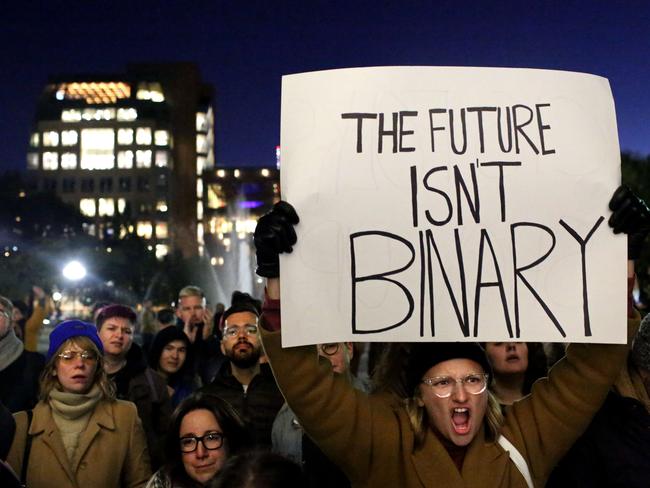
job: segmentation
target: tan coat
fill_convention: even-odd
[[[428,431],[422,447],[416,449],[414,433],[404,408],[388,395],[367,395],[353,389],[344,379],[332,374],[328,361],[319,361],[315,347],[282,348],[280,333],[262,331],[263,343],[279,387],[304,429],[319,446],[346,474],[354,487],[444,488],[487,487],[526,488],[526,482],[506,453],[498,444],[485,440],[483,427],[468,447],[460,473],[448,453],[432,431]],[[567,356],[552,369],[549,378],[538,381],[533,387],[532,394],[509,408],[501,432],[517,449],[526,460],[536,487],[544,486],[550,471],[585,429],[600,406],[625,361],[627,350],[626,345],[572,344],[567,351]],[[635,331],[639,320],[631,320],[628,325]]]
[[[33,436],[26,483],[29,488],[82,488],[99,487],[103,488],[136,487],[144,487],[151,474],[151,470],[144,432],[134,404],[118,400],[114,402],[100,401],[91,416],[87,427],[80,437],[76,461],[73,466],[68,459],[62,440],[53,418],[50,407],[47,403],[39,402],[33,411],[33,418],[29,433]],[[27,416],[25,412],[19,412],[14,415],[16,422],[16,434],[7,460],[16,473],[20,474],[26,439]]]

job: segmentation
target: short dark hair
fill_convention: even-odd
[[[300,466],[292,461],[276,453],[258,450],[229,458],[222,468],[218,477],[208,484],[208,488],[246,488],[250,487],[261,488],[301,488],[309,485]]]
[[[127,319],[132,325],[135,325],[137,321],[137,315],[133,309],[125,305],[117,304],[110,304],[100,309],[96,319],[96,326],[98,330],[100,330],[104,322],[109,319],[115,317]]]
[[[180,428],[183,418],[189,413],[195,410],[204,409],[210,411],[214,416],[222,430],[224,437],[224,446],[227,456],[235,455],[252,446],[252,441],[249,433],[246,429],[243,422],[235,410],[229,403],[214,395],[202,392],[196,392],[183,400],[174,411],[167,434],[165,446],[165,463],[163,467],[174,482],[181,483],[192,483],[184,469],[179,442],[180,434]]]

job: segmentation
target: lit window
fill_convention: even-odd
[[[152,160],[152,150],[137,150],[135,155],[136,157],[136,168],[150,168]]]
[[[75,130],[64,130],[61,134],[61,141],[63,146],[70,146],[78,144],[78,132]]]
[[[200,201],[198,201],[197,204],[197,219],[202,220],[203,218],[203,203]]]
[[[166,130],[156,130],[154,134],[154,139],[156,147],[157,146],[167,146],[169,143],[169,132]]]
[[[64,122],[77,122],[81,121],[82,117],[82,114],[80,110],[74,109],[66,109],[68,110],[63,110],[61,114],[61,120]]]
[[[39,154],[37,153],[28,153],[27,156],[27,168],[30,169],[38,169],[39,167]]]
[[[63,153],[61,157],[61,168],[64,169],[76,169],[77,165],[77,155],[74,153]]]
[[[118,140],[118,144],[123,145],[129,145],[133,144],[133,129],[129,128],[122,128],[118,130],[117,136]]]
[[[169,156],[167,151],[156,151],[155,164],[156,167],[161,167],[159,168],[167,167],[168,165],[168,156]]]
[[[117,111],[117,121],[133,121],[137,119],[137,110],[134,108],[118,108]]]
[[[198,178],[196,184],[196,194],[198,199],[201,199],[203,195],[203,183],[202,179]]]
[[[117,201],[117,210],[119,214],[124,214],[126,207],[126,199],[122,198],[119,198]]]
[[[167,255],[169,251],[169,246],[165,244],[156,244],[156,248],[155,255],[156,253],[156,258],[161,259]]]
[[[234,172],[234,176],[235,178],[239,178],[241,173],[239,169],[235,169]]]
[[[245,220],[236,220],[235,225],[235,231],[239,234],[246,233],[250,233],[248,234],[254,233],[255,228],[257,224],[257,219],[247,219]]]
[[[43,170],[58,170],[58,153],[54,152],[43,152]]]
[[[116,111],[114,108],[95,109],[96,108],[88,108],[83,110],[81,118],[87,121],[92,121],[111,120],[115,119]]]
[[[165,222],[157,222],[155,227],[156,231],[156,238],[160,239],[164,239],[168,237],[168,224]]]
[[[30,139],[30,146],[34,147],[38,147],[39,145],[40,137],[38,132],[34,132],[36,133],[32,133]]]
[[[196,130],[202,132],[206,132],[208,129],[208,120],[206,114],[201,112],[197,112],[196,117]]]
[[[163,213],[167,212],[168,208],[167,203],[165,200],[158,200],[156,204],[156,211]]]
[[[197,226],[197,239],[198,243],[203,244],[204,242],[204,228],[203,223],[198,223]]]
[[[140,100],[149,100],[153,102],[162,102],[165,100],[163,92],[160,83],[155,82],[147,83],[143,82],[138,84],[138,88],[136,94],[136,98]]]
[[[151,239],[153,231],[151,222],[145,221],[137,221],[136,234],[145,239]]]
[[[43,145],[46,146],[58,146],[59,144],[59,133],[56,131],[48,131],[43,133]]]
[[[136,143],[139,145],[150,145],[152,141],[152,133],[150,128],[143,127],[139,127],[136,131]]]
[[[117,165],[119,169],[129,169],[133,168],[134,154],[130,149],[126,151],[118,151],[117,156]]]
[[[222,169],[217,171],[217,176],[221,178],[225,177],[226,175],[226,171]]]
[[[208,152],[208,140],[206,136],[202,134],[197,134],[196,141],[196,149],[197,153],[201,153],[204,154]]]
[[[113,216],[115,212],[115,206],[113,198],[99,198],[98,203],[98,214],[101,218],[101,216]]]
[[[94,199],[90,198],[86,198],[80,200],[79,208],[81,213],[86,216],[90,217],[94,217],[96,214],[96,204]]]
[[[267,169],[265,168],[260,171],[260,172],[263,177],[268,177],[270,175],[270,171]]]
[[[115,163],[114,148],[114,142],[115,133],[113,129],[103,128],[95,129],[83,129],[81,132],[81,169],[112,169]]]
[[[201,156],[197,157],[197,175],[201,175],[202,174],[206,164],[206,158]]]

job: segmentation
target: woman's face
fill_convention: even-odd
[[[528,367],[528,349],[526,343],[504,342],[487,342],[485,350],[495,375],[504,375],[521,374],[525,373]]]
[[[169,375],[176,373],[181,369],[186,359],[187,353],[187,346],[185,342],[181,340],[173,340],[164,346],[159,359],[159,369]]]
[[[204,444],[205,440],[196,442],[196,449],[191,452],[182,452],[182,460],[186,473],[193,479],[198,482],[203,484],[210,480],[219,472],[227,457],[226,441],[219,447],[215,449],[208,449]],[[187,413],[183,418],[181,422],[179,434],[180,439],[191,437],[203,437],[209,434],[216,434],[223,435],[223,432],[215,416],[208,409],[198,409]]]
[[[469,359],[459,358],[441,362],[431,368],[424,374],[423,379],[430,379],[447,377],[453,385],[450,396],[443,398],[438,397],[434,392],[435,388],[423,383],[419,385],[420,393],[418,403],[426,409],[429,421],[442,436],[458,446],[465,446],[471,443],[476,434],[480,430],[487,408],[488,394],[486,389],[475,395],[468,392],[464,384],[456,383],[457,379],[466,378],[470,375],[483,374],[483,368],[477,363]]]
[[[68,341],[58,350],[55,366],[55,375],[64,392],[83,394],[87,393],[93,385],[98,359],[96,351],[92,348],[84,349],[72,341]],[[84,360],[82,355],[87,356]]]

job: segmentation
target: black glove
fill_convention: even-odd
[[[294,226],[299,222],[299,218],[293,206],[283,200],[274,205],[273,209],[258,220],[254,235],[254,242],[256,249],[257,264],[256,273],[260,276],[271,278],[279,277],[279,254],[283,252],[291,253],[297,240]]]
[[[620,186],[614,193],[609,203],[609,207],[613,212],[609,219],[608,224],[612,227],[615,234],[622,232],[628,234],[628,259],[634,260],[640,256],[646,236],[650,230],[650,211],[644,201],[637,196],[626,186]]]

